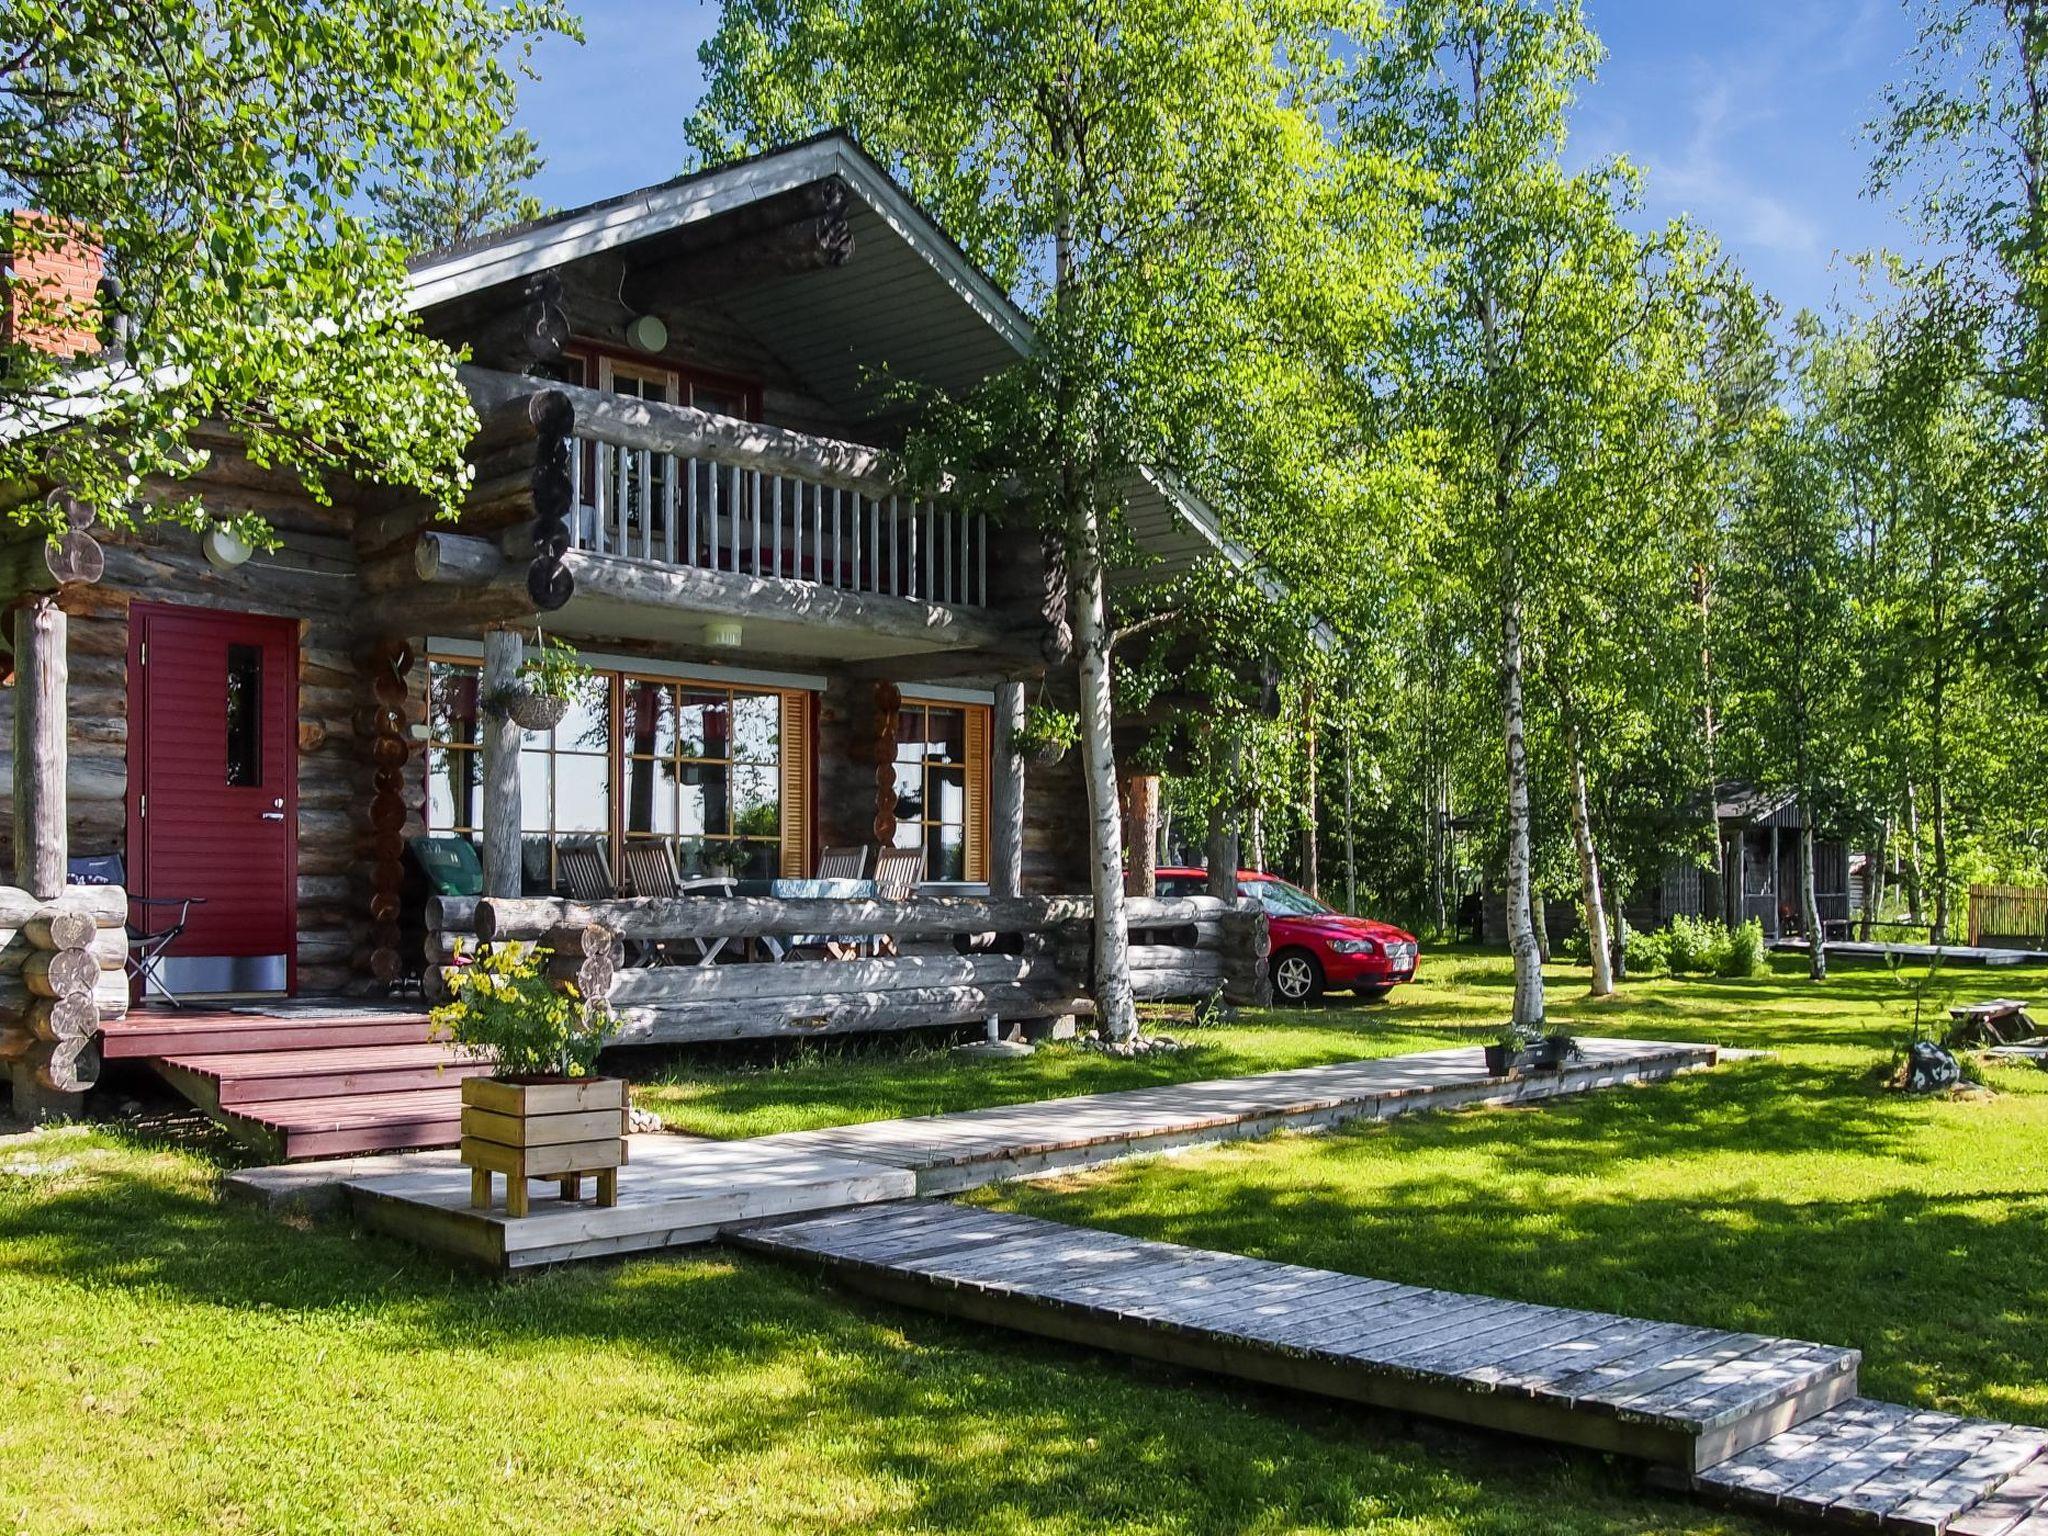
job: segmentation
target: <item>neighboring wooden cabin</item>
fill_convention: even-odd
[[[218,510],[258,509],[284,541],[251,559],[161,523],[130,537],[80,529],[90,571],[39,539],[0,548],[0,601],[15,604],[17,687],[0,694],[0,715],[15,716],[30,685],[63,722],[53,745],[44,712],[0,734],[34,756],[6,774],[40,851],[11,878],[41,897],[71,857],[119,856],[135,896],[202,898],[165,974],[186,995],[362,993],[418,971],[400,926],[406,843],[424,832],[461,833],[480,844],[490,895],[567,895],[566,853],[594,853],[607,878],[629,894],[628,849],[661,844],[684,875],[810,876],[824,847],[881,843],[924,848],[929,881],[997,896],[1086,890],[1085,797],[1076,761],[1027,774],[1006,743],[1026,694],[1067,649],[1064,585],[1027,519],[1007,527],[904,491],[888,455],[907,425],[899,385],[963,392],[1031,344],[1024,317],[850,140],[836,135],[570,212],[415,263],[413,306],[430,333],[475,350],[463,379],[480,413],[474,493],[452,527],[387,488],[363,482],[323,506],[222,439],[193,490]],[[552,733],[522,735],[481,704],[515,672],[538,627],[574,642],[596,673],[584,697]],[[1134,478],[1130,512],[1149,575],[1174,571],[1221,543],[1208,512],[1176,489]]]
[[[1629,908],[1629,920],[1637,926],[1660,926],[1674,915],[1713,916],[1732,925],[1755,918],[1769,940],[1804,934],[1803,906],[1800,894],[1800,810],[1795,792],[1731,786],[1717,805],[1725,880],[1720,911],[1709,912],[1710,882],[1705,872],[1692,865],[1673,865],[1644,901]],[[1845,841],[1824,834],[1815,839],[1815,886],[1820,917],[1829,930],[1839,936],[1860,909],[1859,895],[1851,880],[1851,853]]]

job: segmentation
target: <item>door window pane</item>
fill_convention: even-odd
[[[257,645],[229,644],[226,656],[226,784],[241,787],[261,786],[262,780],[262,647]]]

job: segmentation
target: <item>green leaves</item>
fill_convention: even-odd
[[[140,6],[89,0],[53,7],[37,1],[0,14],[0,199],[50,216],[26,235],[32,250],[53,254],[72,230],[108,251],[126,343],[120,356],[71,362],[15,340],[0,346],[0,401],[14,429],[0,444],[0,479],[63,481],[117,527],[138,516],[225,517],[145,482],[182,479],[204,458],[193,436],[203,421],[245,439],[251,458],[297,471],[319,495],[343,471],[417,489],[450,505],[462,487],[461,446],[473,423],[445,349],[418,334],[407,313],[403,251],[363,219],[360,201],[373,179],[416,179],[448,156],[474,161],[500,139],[515,66],[537,33],[567,25],[557,0],[323,0],[318,6],[219,0]],[[262,520],[244,512],[232,518],[261,543]],[[99,311],[90,323],[112,331],[115,315]]]

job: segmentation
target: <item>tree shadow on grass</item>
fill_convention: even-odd
[[[204,1476],[227,1481],[210,1494],[238,1503],[252,1478],[280,1522],[380,1528],[417,1512],[363,1468],[396,1457],[432,1468],[436,1504],[457,1503],[469,1530],[545,1512],[554,1528],[668,1528],[709,1503],[768,1528],[888,1527],[974,1531],[1329,1529],[1424,1513],[1448,1529],[1485,1533],[1725,1530],[1725,1519],[1634,1492],[1628,1474],[1588,1458],[1478,1444],[1422,1446],[1359,1413],[840,1298],[807,1277],[715,1252],[576,1269],[509,1285],[454,1273],[394,1243],[324,1226],[300,1231],[211,1198],[171,1157],[88,1158],[31,1189],[0,1188],[0,1278],[19,1322],[46,1287],[64,1286],[44,1307],[72,1306],[81,1291],[145,1310],[150,1340],[97,1337],[72,1316],[60,1382],[104,1357],[147,1360],[165,1418],[163,1455],[143,1486],[168,1527],[184,1496],[171,1472],[186,1445],[212,1446]],[[214,1417],[192,1422],[175,1389],[260,1339],[260,1403],[212,1393],[197,1400]],[[63,1454],[95,1456],[98,1419],[78,1416]],[[316,1502],[334,1482],[357,1490],[342,1519]],[[181,1354],[196,1333],[208,1360]],[[874,1499],[863,1515],[834,1501]],[[323,1401],[344,1388],[367,1402]]]

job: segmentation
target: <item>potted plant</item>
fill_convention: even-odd
[[[1545,1032],[1539,1045],[1540,1065],[1550,1069],[1560,1069],[1569,1061],[1579,1059],[1584,1053],[1577,1039],[1565,1025],[1550,1026]]]
[[[1039,766],[1051,766],[1061,760],[1080,739],[1080,723],[1077,714],[1035,702],[1026,709],[1023,719],[1014,732],[1012,745],[1018,755]]]
[[[592,674],[573,646],[555,637],[539,633],[521,668],[518,683],[493,701],[522,729],[536,732],[552,730],[566,716],[570,703]]]
[[[472,1169],[472,1207],[489,1209],[492,1173],[506,1175],[506,1215],[520,1218],[528,1213],[527,1179],[538,1177],[558,1179],[564,1200],[579,1198],[582,1174],[596,1174],[598,1204],[616,1204],[616,1169],[624,1163],[628,1105],[625,1080],[591,1075],[597,1057],[614,1024],[607,1005],[584,998],[574,983],[553,981],[548,950],[513,946],[484,946],[469,965],[449,969],[451,1000],[432,1012],[436,1033],[474,1055],[494,1058],[494,1074],[462,1080],[461,1161]]]
[[[1489,1076],[1504,1077],[1513,1075],[1524,1062],[1524,1055],[1530,1044],[1530,1036],[1519,1026],[1511,1023],[1503,1028],[1493,1041],[1484,1047],[1486,1070]]]

